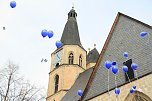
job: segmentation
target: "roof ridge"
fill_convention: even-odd
[[[114,30],[114,28],[115,28],[118,21],[121,13],[118,12],[118,13],[113,24],[108,36],[104,45],[98,59],[95,65],[90,77],[87,84],[85,89],[84,90],[82,97],[81,96],[80,101],[82,101],[84,98],[90,86],[90,84],[91,84],[93,79],[98,67],[103,55],[108,44],[110,39],[111,39],[112,34]]]
[[[123,13],[119,12],[118,13],[118,14],[126,17],[133,20],[146,26],[150,28],[152,28],[152,26],[151,26],[148,24],[134,18]]]

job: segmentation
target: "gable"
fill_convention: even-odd
[[[137,20],[123,14],[119,13],[118,14],[115,21],[113,26],[110,32],[103,48],[100,54],[100,56],[93,72],[88,83],[83,96],[83,100],[91,99],[91,98],[99,95],[104,92],[107,92],[108,88],[107,86],[108,84],[108,71],[104,66],[104,64],[106,60],[110,60],[113,61],[113,60],[117,61],[117,65],[119,68],[119,73],[117,74],[119,78],[118,80],[117,78],[117,84],[120,85],[125,83],[125,75],[121,68],[126,59],[124,59],[123,54],[126,50],[129,54],[129,58],[127,59],[132,59],[133,62],[138,64],[139,67],[137,71],[139,77],[144,75],[147,74],[152,71],[151,64],[152,66],[152,59],[150,55],[152,52],[152,27]],[[114,74],[110,71],[110,85],[109,83],[110,89],[116,88],[115,87]],[[142,32],[145,31],[149,33],[149,35],[144,38],[140,37],[138,33]]]

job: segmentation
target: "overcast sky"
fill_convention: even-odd
[[[8,60],[12,60],[12,61],[20,66],[20,74],[25,77],[25,79],[29,80],[39,86],[47,88],[48,84],[48,80],[51,60],[51,54],[56,48],[55,44],[56,40],[60,40],[65,24],[67,20],[67,14],[71,9],[73,0],[15,0],[17,4],[16,8],[10,8],[10,0],[0,0],[0,66],[4,65]],[[84,48],[88,51],[88,48],[93,48],[93,43],[97,44],[97,48],[100,53],[104,43],[107,37],[111,27],[118,12],[121,12],[127,15],[137,19],[150,25],[152,25],[152,0],[74,0],[75,4],[75,9],[78,15],[77,18],[78,25],[81,42]],[[54,36],[50,39],[46,37],[47,38],[42,38],[41,33],[43,29],[51,30],[54,32]],[[41,63],[42,58],[48,59],[48,63]],[[2,30],[4,26],[7,30]]]

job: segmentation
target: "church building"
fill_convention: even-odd
[[[46,101],[152,101],[152,41],[152,28],[151,26],[133,18],[119,12],[118,13],[104,45],[100,54],[97,51],[96,47],[88,52],[84,49],[81,43],[79,35],[78,25],[76,20],[77,14],[73,7],[68,14],[68,19],[65,25],[61,39],[62,45],[61,47],[56,49],[51,55],[51,63],[49,75],[49,79],[47,96]],[[109,72],[105,67],[105,60],[116,61],[119,68],[118,72],[115,76],[110,70]],[[114,91],[117,81],[117,87],[121,88],[120,89],[120,94],[116,95]],[[138,63],[138,67],[135,71],[131,67],[131,63]],[[136,85],[136,90],[132,93],[130,93],[130,89],[132,85]],[[124,73],[122,70],[122,66],[128,66],[128,72]],[[142,32],[147,32],[148,34],[147,36],[141,37],[140,34]],[[124,58],[123,53],[127,51],[129,54],[128,58]],[[79,96],[77,93],[78,90],[82,90],[83,92],[82,96]]]

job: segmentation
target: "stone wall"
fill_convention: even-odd
[[[134,93],[130,93],[130,87],[131,89],[132,85],[136,85],[137,86],[136,90],[137,88],[137,91],[141,92],[140,96],[146,98],[144,99],[148,99],[147,97],[151,98],[152,99],[152,74],[150,74],[146,76],[132,82],[124,85],[120,87],[119,86],[120,90],[121,90],[119,96],[118,94],[118,99],[117,101],[134,101],[133,98],[134,94],[135,95]],[[90,101],[116,101],[116,94],[115,95],[114,90],[111,90],[110,93],[110,97],[107,92],[105,93],[103,93],[103,94],[89,100]],[[152,100],[147,100],[147,101],[151,101]]]

